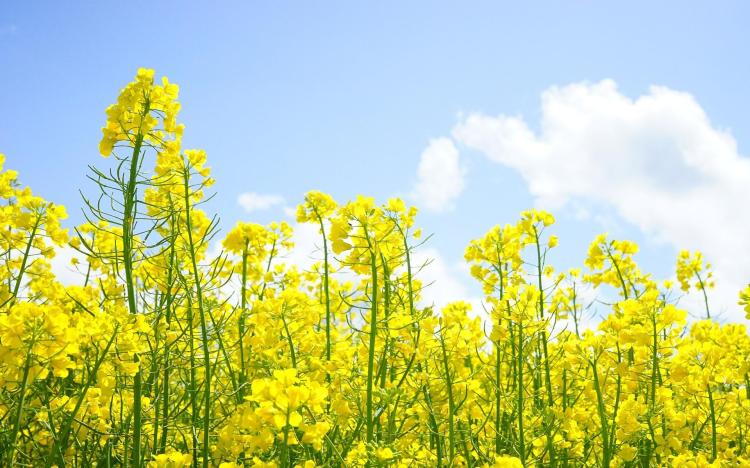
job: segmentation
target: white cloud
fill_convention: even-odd
[[[85,258],[80,252],[69,246],[66,245],[55,249],[55,255],[50,261],[51,270],[59,282],[66,286],[77,285],[84,284],[85,274],[77,270],[72,263],[72,259],[76,258],[80,261],[82,265],[85,265]]]
[[[484,316],[481,298],[472,295],[466,285],[471,281],[467,268],[464,268],[464,262],[454,265],[446,261],[439,251],[433,248],[423,248],[415,251],[412,261],[418,278],[423,284],[421,307],[434,305],[438,310],[451,302],[462,300],[468,302],[472,305],[472,313],[476,316]],[[423,265],[427,265],[420,270]]]
[[[253,192],[246,192],[241,194],[240,194],[237,200],[238,204],[247,212],[267,210],[275,206],[281,205],[285,202],[282,196],[271,194],[261,194]]]
[[[313,223],[296,223],[292,225],[293,229],[292,241],[294,245],[290,252],[284,256],[283,261],[288,264],[297,266],[301,270],[307,270],[311,268],[314,263],[323,259],[322,244],[322,239],[319,226]]]
[[[538,205],[553,209],[572,201],[593,201],[612,207],[620,217],[638,227],[645,233],[678,249],[701,249],[716,266],[717,290],[712,294],[719,310],[725,310],[727,320],[740,318],[736,290],[750,278],[750,211],[745,207],[750,195],[750,159],[739,155],[736,142],[729,132],[714,127],[702,108],[690,94],[653,85],[645,95],[632,99],[620,93],[612,80],[596,83],[581,83],[547,89],[543,94],[540,130],[534,133],[522,118],[506,116],[469,115],[453,129],[455,140],[484,154],[491,160],[517,170],[525,180]]]
[[[426,149],[422,152],[417,172],[417,181],[412,194],[417,201],[428,210],[437,212],[446,211],[453,209],[455,199],[460,195],[464,188],[466,171],[460,163],[458,150],[449,138],[439,138],[431,141]]]
[[[291,239],[294,245],[289,251],[279,252],[273,264],[283,263],[290,267],[295,267],[302,271],[309,270],[315,262],[322,260],[323,256],[320,246],[322,242],[318,226],[311,223],[291,223],[293,231]],[[210,245],[206,256],[213,261],[221,254],[228,255],[231,260],[238,263],[241,259],[237,255],[224,251],[221,240],[215,240]],[[240,290],[240,283],[238,278],[236,274],[231,280],[223,284],[220,288],[221,295],[226,298],[231,297],[237,298]]]
[[[415,275],[422,283],[424,287],[421,293],[422,299],[419,305],[423,307],[434,305],[438,310],[451,302],[461,300],[469,302],[472,306],[472,312],[479,317],[484,315],[481,298],[472,294],[467,285],[472,281],[468,270],[463,262],[453,264],[447,261],[436,248],[422,248],[416,250],[411,259]],[[294,265],[302,270],[309,270],[315,262],[323,261],[322,240],[318,225],[313,223],[298,223],[293,225],[293,238],[294,248],[280,260],[290,265]],[[340,281],[350,280],[355,282],[359,279],[347,269],[335,273],[335,278]]]
[[[472,304],[472,310],[475,315],[484,315],[480,297],[474,296],[466,285],[471,281],[469,270],[462,261],[456,264],[449,263],[436,248],[420,248],[415,251],[411,259],[415,275],[424,285],[420,306],[424,307],[434,305],[438,310],[449,303],[460,300],[466,301]],[[280,260],[301,270],[309,270],[314,263],[323,261],[322,240],[318,224],[313,223],[294,223],[292,240],[295,246]],[[335,278],[340,281],[350,280],[355,282],[359,280],[348,268],[335,273]],[[331,257],[332,262],[336,261]]]

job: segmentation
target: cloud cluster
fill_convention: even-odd
[[[596,203],[611,207],[619,216],[644,232],[678,249],[701,249],[716,266],[718,287],[715,296],[722,309],[736,311],[737,288],[750,279],[750,241],[750,211],[746,207],[750,194],[750,160],[739,154],[735,140],[729,133],[713,126],[702,108],[690,94],[653,85],[646,95],[633,99],[621,94],[612,80],[550,88],[543,93],[540,125],[537,133],[520,117],[471,114],[457,124],[451,134],[456,141],[483,154],[491,160],[518,171],[540,206],[555,209],[572,200]],[[730,313],[727,318],[740,318]]]
[[[451,302],[462,300],[468,302],[472,305],[472,311],[474,315],[483,316],[483,310],[480,298],[472,295],[467,286],[471,279],[468,269],[461,267],[465,264],[452,264],[445,259],[439,250],[428,247],[417,250],[412,259],[412,263],[415,267],[415,272],[424,286],[422,294],[421,306],[434,306],[439,309]]]
[[[453,209],[455,200],[459,197],[464,188],[466,171],[461,165],[458,150],[451,139],[445,137],[432,140],[421,155],[417,171],[417,181],[412,194],[420,206],[430,211],[437,212],[449,211]]]
[[[283,205],[285,200],[282,196],[271,194],[261,194],[253,192],[245,192],[238,196],[237,202],[246,212],[250,213],[250,212],[267,210],[276,206]]]

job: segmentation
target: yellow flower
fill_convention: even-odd
[[[383,462],[391,459],[395,456],[393,452],[390,448],[386,447],[378,447],[375,451],[375,455],[378,460],[379,461]]]
[[[637,455],[638,451],[637,449],[630,445],[624,444],[626,445],[621,446],[618,452],[618,456],[624,461],[629,462],[635,459],[636,455]]]
[[[493,468],[523,468],[522,462],[516,457],[511,456],[507,455],[496,455],[494,461]]]
[[[750,283],[739,293],[740,300],[739,301],[739,305],[742,306],[745,313],[746,319],[750,320]]]

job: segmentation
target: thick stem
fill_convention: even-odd
[[[597,398],[597,409],[600,420],[600,433],[602,440],[602,466],[606,468],[610,467],[610,462],[611,456],[610,452],[609,433],[606,412],[604,404],[602,388],[601,387],[597,369],[596,360],[592,360],[590,363],[593,373],[594,387]]]
[[[133,274],[133,240],[137,199],[136,198],[136,185],[141,148],[144,136],[138,131],[131,159],[130,173],[126,189],[122,230],[123,250],[122,254],[124,267],[129,313],[135,315],[137,310],[135,291],[135,282]],[[134,466],[139,467],[142,459],[141,444],[142,410],[142,373],[139,365],[134,379],[133,406],[134,421],[133,426],[133,443],[131,461]],[[133,359],[139,364],[140,357],[136,354]],[[148,104],[145,105],[144,116],[148,111]]]
[[[717,456],[717,442],[715,406],[714,402],[713,395],[710,385],[707,385],[707,390],[709,403],[710,415],[711,427],[712,431],[711,438],[711,445],[712,453],[710,461],[713,463]]]

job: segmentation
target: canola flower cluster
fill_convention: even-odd
[[[157,85],[152,70],[141,69],[108,110],[99,151],[113,163],[106,170],[91,169],[97,195],[84,199],[88,221],[70,232],[60,226],[66,210],[33,195],[10,169],[0,171],[0,253],[0,466],[257,467],[568,466],[750,466],[750,339],[745,324],[721,324],[710,318],[711,267],[699,253],[680,253],[675,271],[681,292],[701,292],[706,308],[690,323],[673,285],[639,270],[635,243],[598,236],[591,245],[583,268],[558,273],[546,259],[558,243],[552,214],[536,210],[524,212],[517,223],[496,227],[466,247],[465,258],[485,294],[482,312],[459,300],[440,309],[425,304],[430,288],[419,279],[424,266],[414,254],[426,240],[415,225],[416,209],[395,198],[381,205],[364,196],[341,205],[321,192],[309,192],[297,211],[297,221],[319,228],[318,262],[305,271],[284,260],[292,247],[292,229],[287,223],[238,223],[221,242],[222,254],[209,255],[209,243],[218,239],[218,220],[201,209],[213,182],[204,151],[182,149],[177,86],[164,79]],[[72,266],[81,273],[78,285],[63,285],[50,270],[55,251],[67,247],[80,252]],[[591,299],[585,288],[609,294],[602,320],[594,330],[584,325]],[[738,301],[750,319],[750,284]]]

